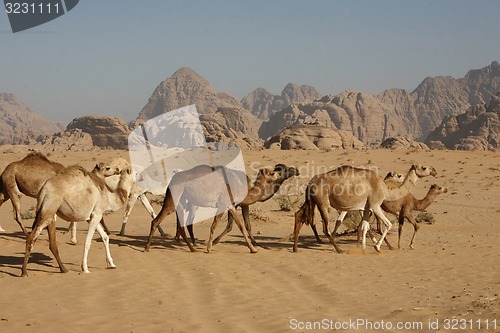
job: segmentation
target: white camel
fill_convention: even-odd
[[[54,255],[63,273],[68,271],[60,259],[56,241],[55,214],[67,221],[88,221],[89,225],[85,242],[82,263],[82,272],[89,273],[87,260],[92,238],[97,229],[105,246],[106,252],[107,268],[116,268],[109,250],[109,237],[99,223],[104,213],[117,210],[122,208],[130,194],[133,183],[130,167],[121,170],[116,167],[111,169],[101,163],[96,166],[93,171],[89,172],[78,166],[72,166],[47,181],[39,192],[37,206],[37,211],[33,229],[26,240],[26,250],[22,270],[22,276],[27,276],[27,264],[35,242],[43,228],[47,227],[49,238],[49,248]],[[116,189],[110,188],[103,179],[104,177],[119,173],[120,179]]]

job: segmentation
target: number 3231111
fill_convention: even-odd
[[[8,2],[5,3],[6,13],[9,14],[50,14],[59,13],[60,7],[58,2],[50,3],[42,3],[36,4],[34,3]]]

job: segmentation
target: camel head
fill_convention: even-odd
[[[96,171],[96,173],[102,177],[107,177],[120,174],[120,169],[116,166],[102,162],[95,165],[94,171]]]
[[[283,179],[284,180],[285,180],[294,176],[298,176],[300,175],[299,170],[294,167],[289,167],[284,164],[276,164],[274,170],[274,172],[278,173]]]
[[[388,172],[384,179],[384,181],[389,182],[399,183],[403,183],[405,177],[401,174],[397,173],[393,171],[389,171],[391,172]]]
[[[446,193],[448,192],[447,188],[440,186],[436,184],[432,184],[434,185],[431,185],[430,191],[434,192],[438,194]]]
[[[415,170],[416,175],[420,178],[428,176],[434,176],[434,178],[437,174],[437,172],[434,167],[427,166],[423,165],[421,165],[417,163],[418,164],[413,164],[411,169]]]

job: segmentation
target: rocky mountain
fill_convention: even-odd
[[[242,143],[246,146],[253,146],[261,142],[258,135],[258,129],[262,122],[242,107],[240,103],[232,96],[223,92],[216,92],[208,81],[188,67],[183,67],[158,85],[147,103],[130,127],[134,127],[148,120],[165,113],[194,103],[200,116],[201,123],[204,128],[207,141],[234,141]]]
[[[448,116],[444,118],[440,126],[439,126],[427,136],[427,144],[432,148],[443,148],[463,150],[477,150],[498,149],[500,146],[500,91],[496,96],[492,96],[489,105],[483,104],[477,104],[470,107],[465,112],[455,116]]]
[[[296,125],[285,129],[276,135],[267,140],[264,147],[270,149],[293,150],[313,150],[346,149],[350,148],[359,149],[363,149],[367,147],[364,144],[353,136],[350,132],[331,128],[323,126],[311,125]]]
[[[257,88],[251,92],[241,100],[242,106],[253,114],[259,119],[264,120],[268,120],[271,115],[279,111],[290,104],[297,102],[312,101],[321,97],[321,95],[313,86],[303,85],[299,86],[293,83],[288,83],[283,90],[280,95],[274,95],[265,89],[263,88]]]
[[[406,136],[422,139],[439,125],[444,117],[464,112],[470,105],[478,102],[483,103],[491,96],[490,92],[500,90],[500,63],[494,61],[491,65],[477,70],[471,70],[462,78],[457,79],[450,77],[427,78],[411,93],[401,89],[389,89],[375,96],[350,90],[335,96],[325,96],[312,102],[295,103],[270,116],[269,121],[263,124],[259,131],[259,135],[265,139],[278,133],[283,129],[294,124],[308,122],[349,131],[366,144],[378,146],[385,139],[394,136]]]
[[[14,94],[6,93],[0,93],[0,144],[27,144],[37,140],[46,135],[61,131],[64,127],[60,124],[48,120],[26,106]]]
[[[140,112],[137,119],[132,126],[133,127],[145,121],[172,110],[189,105],[195,104],[199,114],[208,114],[213,113],[220,107],[241,107],[240,103],[233,97],[227,93],[217,92],[213,89],[207,80],[191,69],[187,67],[183,67],[176,71],[174,74],[163,81],[158,85],[147,103]]]
[[[262,125],[258,134],[263,138],[267,138],[276,134],[284,128],[294,125],[303,124],[311,124],[323,126],[333,129],[338,129],[348,131],[361,141],[367,144],[378,143],[390,136],[405,135],[413,126],[410,120],[399,116],[395,109],[382,103],[374,96],[357,92],[352,89],[335,96],[326,96],[313,102],[294,103],[281,111],[271,116],[270,120]]]
[[[102,148],[123,149],[127,149],[128,143],[128,136],[130,132],[128,125],[119,118],[115,117],[101,116],[85,116],[74,119],[66,128],[65,132],[71,132],[75,130],[80,130],[84,133],[89,134],[92,139],[93,145]]]

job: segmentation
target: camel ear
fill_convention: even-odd
[[[97,170],[101,170],[101,163],[97,163],[95,167]]]

